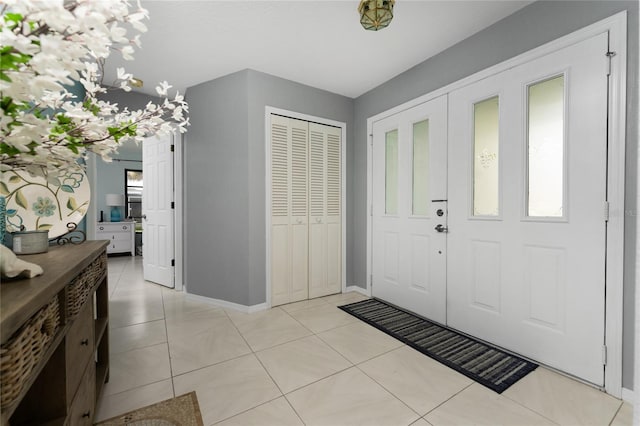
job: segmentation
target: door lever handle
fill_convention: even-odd
[[[439,224],[434,228],[437,232],[442,233],[446,233],[448,232],[448,228],[443,226],[442,224]]]

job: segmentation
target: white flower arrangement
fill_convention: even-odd
[[[143,21],[148,18],[148,13],[138,2],[133,9],[129,0],[4,0],[0,5],[2,16],[0,23],[0,148],[1,170],[25,170],[34,175],[45,175],[50,179],[69,174],[79,167],[78,160],[88,151],[94,152],[108,162],[124,140],[132,139],[138,142],[153,134],[171,132],[175,128],[184,133],[189,124],[187,104],[178,92],[171,100],[168,96],[169,83],[163,82],[156,88],[157,94],[165,99],[160,104],[148,103],[143,110],[131,111],[98,98],[109,89],[103,85],[105,61],[112,51],[119,51],[125,60],[133,59],[134,46],[140,47],[140,34],[129,37],[127,28],[139,33],[147,31]],[[133,76],[120,68],[116,80],[109,87],[129,91]],[[78,83],[83,85],[86,92],[84,99],[79,99],[66,88]]]

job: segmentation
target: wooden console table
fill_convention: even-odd
[[[47,253],[19,256],[24,260],[38,264],[44,269],[44,274],[35,278],[1,282],[0,287],[0,397],[0,415],[2,425],[36,424],[41,425],[91,425],[95,414],[96,401],[109,374],[108,295],[106,241],[87,241],[81,244],[50,247]]]

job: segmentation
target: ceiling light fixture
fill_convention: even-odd
[[[132,87],[140,88],[143,87],[143,81],[140,79],[133,77],[132,77],[129,82]]]
[[[361,0],[358,9],[361,17],[360,20],[361,25],[367,30],[377,31],[386,27],[389,25],[393,17],[393,9],[395,0]]]

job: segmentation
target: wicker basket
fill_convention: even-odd
[[[67,319],[73,319],[81,310],[90,294],[92,294],[92,289],[106,270],[107,260],[106,252],[105,252],[88,266],[75,278],[71,282],[67,287],[66,305],[67,309]]]
[[[4,408],[12,404],[18,397],[24,385],[30,377],[33,370],[39,363],[61,326],[60,308],[57,294],[49,303],[35,314],[4,344],[0,348],[0,381],[2,385],[0,391],[0,407]]]

